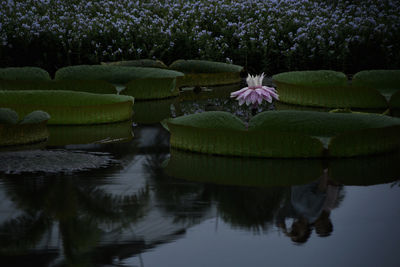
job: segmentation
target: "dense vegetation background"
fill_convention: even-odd
[[[151,58],[159,59],[168,64],[177,59],[203,59],[234,63],[245,66],[246,70],[252,72],[264,71],[269,75],[286,70],[331,69],[352,73],[365,69],[382,68],[400,68],[400,1],[382,0],[378,1],[370,0],[347,1],[341,0],[239,0],[235,1],[223,0],[148,0],[142,1],[120,0],[99,0],[91,1],[67,0],[0,0],[0,67],[13,66],[38,66],[44,68],[52,73],[62,66],[78,64],[95,64],[105,61]]]

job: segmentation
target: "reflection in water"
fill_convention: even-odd
[[[91,261],[91,255],[100,240],[103,233],[107,231],[120,231],[136,220],[143,216],[143,209],[147,204],[150,193],[146,190],[127,196],[116,196],[99,189],[98,186],[104,183],[104,179],[92,178],[85,178],[77,176],[45,176],[41,177],[9,177],[2,179],[2,185],[8,197],[18,209],[19,215],[14,218],[5,220],[0,226],[0,255],[7,256],[25,254],[33,248],[41,250],[58,249],[57,239],[52,236],[56,233],[62,241],[62,252],[66,264],[72,266],[87,266]]]
[[[318,180],[306,185],[300,185],[292,186],[290,196],[278,212],[275,220],[278,227],[281,228],[284,234],[291,238],[292,241],[299,243],[303,243],[307,241],[311,234],[312,228],[315,228],[316,233],[322,237],[329,236],[333,230],[333,226],[330,218],[330,214],[333,209],[338,206],[344,195],[341,195],[343,187],[336,184],[328,178],[327,170],[325,170],[323,175]],[[290,218],[294,219],[290,230],[287,229],[285,218]]]

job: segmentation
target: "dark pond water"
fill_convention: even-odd
[[[258,266],[399,266],[400,222],[400,152],[377,156],[335,160],[249,159],[210,156],[171,150],[168,144],[169,133],[158,123],[163,117],[217,109],[229,110],[245,119],[250,115],[245,108],[240,108],[225,96],[230,89],[218,88],[217,93],[203,92],[197,95],[189,92],[180,98],[154,102],[136,102],[134,122],[98,126],[84,127],[49,127],[50,137],[47,143],[11,151],[0,151],[0,266]],[[263,109],[275,108],[264,105]]]

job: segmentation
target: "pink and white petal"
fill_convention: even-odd
[[[246,88],[243,88],[237,91],[231,93],[230,95],[231,97],[235,97],[246,91],[248,88],[249,87],[244,87]]]
[[[263,98],[261,97],[259,97],[257,101],[259,105],[262,103]]]

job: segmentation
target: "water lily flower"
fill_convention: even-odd
[[[239,106],[245,103],[249,106],[251,103],[254,106],[261,104],[263,100],[265,100],[270,103],[271,103],[273,99],[279,100],[279,97],[277,93],[275,88],[271,87],[263,86],[262,83],[264,77],[264,73],[260,74],[262,75],[257,75],[253,76],[249,74],[246,80],[248,85],[249,86],[239,90],[231,93],[232,98],[236,97],[239,102]]]

